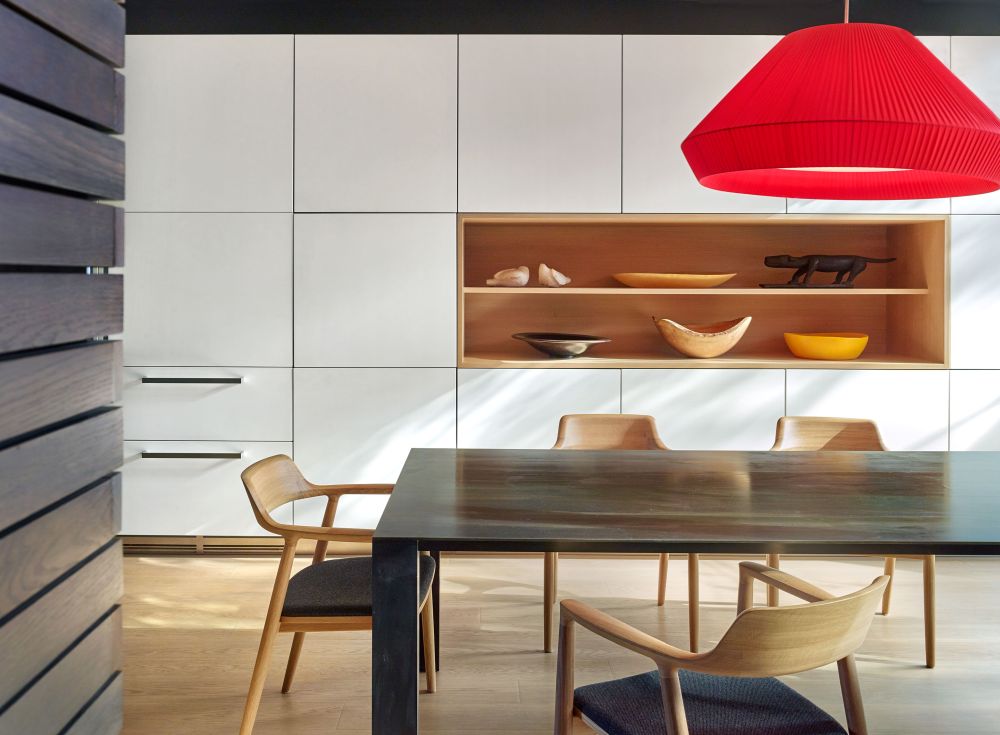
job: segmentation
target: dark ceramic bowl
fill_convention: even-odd
[[[572,358],[584,354],[592,345],[610,342],[610,339],[591,335],[563,333],[530,332],[532,333],[516,333],[511,337],[525,342],[537,350],[552,357],[563,358]]]

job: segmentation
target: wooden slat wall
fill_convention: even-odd
[[[124,143],[113,134],[123,132],[124,78],[116,69],[124,63],[124,10],[116,0],[0,0],[0,425],[0,733],[107,734],[122,728],[121,617],[118,605],[122,592],[121,545],[116,539],[120,521],[121,410],[111,405],[120,398],[121,346],[108,338],[122,330],[122,277],[106,270],[124,264],[122,211],[97,201],[124,197]]]

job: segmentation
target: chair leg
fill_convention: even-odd
[[[657,605],[662,607],[665,603],[666,595],[666,589],[669,555],[662,552],[659,556],[659,569],[658,586]]]
[[[767,605],[770,607],[778,606],[779,602],[779,590],[775,587],[768,585],[767,588]],[[777,554],[767,554],[767,565],[775,569],[778,569],[780,564],[780,556]]]
[[[433,595],[428,592],[421,614],[421,621],[427,690],[430,694],[436,692],[437,687],[436,676],[436,665],[434,622],[434,610]]]
[[[925,650],[926,666],[934,669],[936,662],[936,615],[935,611],[936,577],[936,560],[934,555],[923,557],[924,618],[925,630]]]
[[[700,589],[699,578],[699,556],[691,552],[688,556],[688,602],[689,624],[689,647],[692,652],[698,652],[699,628],[699,593]]]
[[[294,560],[295,543],[286,540],[272,592],[259,647],[252,675],[240,729],[240,735],[251,735],[260,702],[274,640],[279,630],[281,613]]]
[[[301,632],[294,633],[281,691],[283,694],[288,693],[290,690],[303,645],[305,633]]]
[[[886,557],[884,564],[884,575],[888,576],[889,580],[884,590],[882,599],[881,612],[882,616],[888,616],[890,609],[891,593],[894,580],[894,575],[896,559],[893,557]]]
[[[544,559],[544,625],[543,648],[544,652],[549,653],[553,651],[553,614],[556,601],[558,554],[554,552],[545,552]]]

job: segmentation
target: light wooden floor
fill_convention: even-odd
[[[137,735],[187,735],[236,732],[276,562],[272,559],[146,557],[126,559],[125,641],[126,733]],[[933,671],[923,668],[919,562],[900,560],[891,616],[876,619],[858,662],[872,735],[936,734],[993,735],[1000,730],[1000,559],[939,559],[939,666]],[[460,558],[443,560],[442,664],[438,694],[420,696],[422,733],[551,734],[555,656],[541,653],[541,558]],[[366,733],[370,730],[370,633],[309,634],[294,687],[289,696],[278,693],[291,635],[282,636],[275,651],[255,733],[265,734]],[[686,645],[685,564],[679,559],[671,562],[667,608],[655,607],[655,559],[570,559],[560,560],[560,595],[584,599],[673,644]],[[706,560],[702,562],[703,648],[715,642],[735,614],[736,561]],[[650,670],[645,660],[581,631],[578,635],[577,683],[585,683]],[[789,560],[786,568],[838,594],[862,586],[879,573],[880,561],[859,559],[843,561]],[[835,668],[785,678],[787,682],[842,719]]]

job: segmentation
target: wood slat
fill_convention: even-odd
[[[94,342],[77,347],[55,349],[19,357],[0,360],[0,384],[3,388],[0,398],[0,442],[50,425],[116,401],[120,398],[121,376],[121,342]]]
[[[0,175],[20,180],[108,199],[119,200],[124,198],[124,144],[121,140],[13,98],[0,95]]]
[[[123,726],[123,678],[121,673],[116,673],[96,699],[86,708],[66,731],[64,735],[115,735],[120,732]]]
[[[11,265],[114,267],[123,265],[123,210],[89,201],[13,186],[0,184],[0,264]]]
[[[125,10],[113,0],[2,0],[7,4],[16,8],[70,39],[83,48],[118,67],[124,66]]]
[[[104,619],[29,690],[12,704],[0,717],[0,735],[17,735],[59,733],[121,667],[121,611],[119,607]]]
[[[122,133],[123,119],[124,85],[120,75],[113,68],[10,8],[0,5],[0,85],[77,117],[104,129]]]
[[[0,538],[0,620],[105,544],[118,532],[120,523],[120,476],[114,475],[28,524]]]
[[[121,465],[123,433],[121,408],[105,410],[51,432],[33,438],[0,451],[0,531],[93,482],[112,473]]]
[[[123,592],[121,543],[115,543],[34,603],[0,627],[0,649],[5,653],[0,659],[0,709],[40,673],[78,638],[98,619],[119,602]]]
[[[122,275],[90,275],[82,273],[39,273],[13,272],[0,274],[0,304],[5,314],[0,323],[0,352],[10,352],[52,346],[120,333],[123,319],[122,306],[123,292]]]

